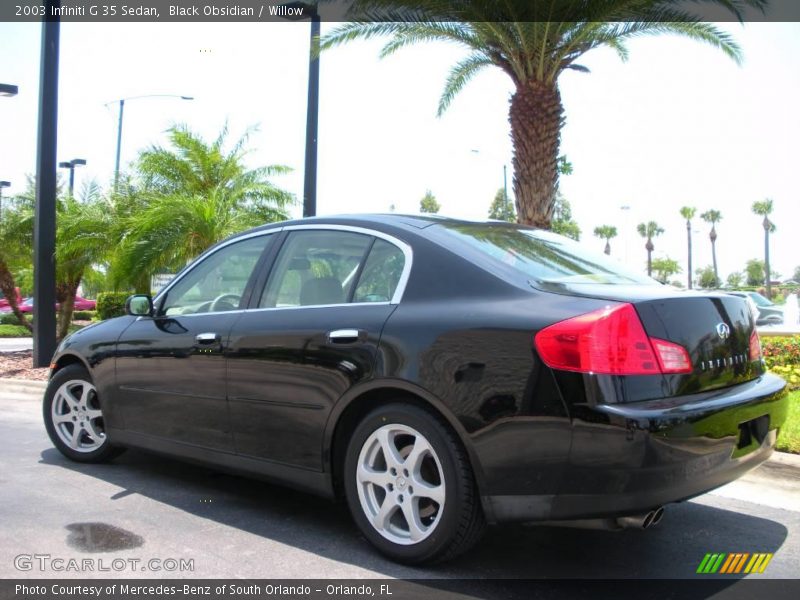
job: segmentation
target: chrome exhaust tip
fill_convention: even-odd
[[[622,529],[631,528],[646,529],[660,522],[663,515],[663,508],[660,507],[656,509],[644,514],[621,517],[617,518],[617,522]]]

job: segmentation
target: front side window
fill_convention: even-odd
[[[373,241],[372,236],[342,231],[310,230],[292,232],[282,247],[259,304],[260,308],[279,308],[350,303],[351,294],[360,270]]]
[[[247,284],[259,259],[272,236],[262,235],[225,246],[204,259],[182,278],[169,290],[161,310],[161,314],[170,315],[185,315],[202,313],[231,311],[238,309]]]

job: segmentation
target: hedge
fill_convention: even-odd
[[[125,302],[132,292],[102,292],[97,295],[96,311],[99,318],[103,320],[125,315]]]
[[[93,320],[96,315],[96,311],[92,310],[81,310],[73,312],[73,320]]]
[[[779,337],[764,337],[761,341],[763,355],[766,363],[770,370],[784,378],[792,390],[800,389],[800,336],[786,337]]]

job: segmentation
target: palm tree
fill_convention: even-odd
[[[701,218],[706,222],[711,224],[711,229],[709,235],[712,247],[712,261],[715,278],[719,282],[720,280],[718,274],[716,255],[715,244],[717,238],[717,234],[715,228],[715,224],[721,220],[722,216],[720,211],[713,209],[711,209],[701,214]]]
[[[138,185],[123,186],[124,194],[116,201],[125,217],[122,224],[119,246],[112,262],[113,281],[133,284],[139,291],[149,291],[150,275],[162,269],[177,270],[212,245],[234,233],[253,226],[288,219],[288,206],[294,203],[294,196],[269,182],[270,177],[290,172],[288,167],[277,165],[248,169],[243,164],[248,132],[226,151],[227,127],[212,143],[207,143],[184,125],[176,125],[169,130],[170,148],[153,147],[141,153],[136,166]]]
[[[687,234],[688,252],[688,271],[687,275],[688,283],[688,288],[692,289],[693,285],[692,278],[692,244],[691,219],[695,216],[696,208],[687,206],[685,206],[680,209],[680,214],[686,221]]]
[[[458,93],[483,67],[498,67],[512,79],[515,89],[510,98],[509,115],[513,145],[514,191],[518,220],[523,223],[545,228],[550,227],[557,187],[560,133],[565,120],[558,84],[559,76],[566,70],[589,72],[579,61],[584,54],[598,47],[610,47],[624,60],[628,59],[627,41],[645,35],[673,33],[715,46],[738,63],[741,59],[741,50],[730,35],[688,11],[685,3],[674,0],[605,0],[596,2],[509,0],[463,0],[455,3],[438,0],[355,0],[346,14],[352,22],[340,24],[321,39],[322,50],[358,39],[390,36],[380,55],[385,57],[406,46],[421,42],[444,41],[458,44],[470,52],[449,73],[438,106],[439,115],[443,114]],[[763,10],[768,0],[699,0],[695,2],[722,8],[741,20],[744,8],[751,7]]]
[[[102,196],[100,188],[96,184],[92,183],[84,187],[81,200],[78,201],[71,195],[61,200],[58,205],[56,247],[56,299],[59,304],[57,324],[57,339],[62,339],[68,334],[74,308],[74,303],[78,288],[86,272],[92,269],[94,265],[105,262],[113,250],[113,245],[109,245],[109,233],[117,227],[117,215],[111,202]]]
[[[753,213],[763,217],[762,226],[764,230],[765,266],[765,276],[767,297],[771,299],[771,277],[769,247],[769,234],[775,230],[775,225],[770,221],[769,216],[773,209],[773,203],[772,199],[766,199],[762,201],[757,201],[753,203],[752,208]]]
[[[660,235],[664,233],[664,229],[659,226],[655,221],[648,221],[650,222],[637,224],[637,230],[641,236],[647,240],[645,247],[647,251],[647,268],[648,276],[652,276],[652,253],[654,249],[652,238]]]
[[[34,207],[33,196],[28,196],[23,194],[8,202],[5,207],[0,222],[0,288],[19,324],[32,331],[31,325],[17,305],[15,271],[31,264],[33,251]]]
[[[610,243],[610,239],[616,237],[618,232],[616,227],[608,225],[604,225],[594,228],[594,235],[599,238],[606,240],[605,248],[604,250],[605,254],[610,255],[611,251]]]

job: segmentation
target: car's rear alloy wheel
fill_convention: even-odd
[[[363,445],[359,456],[356,477],[361,508],[381,535],[390,541],[399,544],[412,544],[423,540],[433,532],[438,524],[445,505],[446,487],[439,458],[426,438],[413,428],[398,423],[381,427],[372,433]]]
[[[483,527],[484,522],[471,469],[462,447],[452,432],[432,414],[413,405],[393,404],[374,410],[357,426],[347,451],[345,489],[350,507],[355,519],[365,536],[380,550],[394,559],[410,563],[448,559],[464,551],[476,541]]]
[[[47,431],[54,444],[61,453],[70,458],[82,462],[100,462],[111,458],[119,453],[119,449],[112,446],[107,439],[104,420],[96,389],[87,371],[81,365],[70,365],[57,372],[48,385],[44,399],[43,414]]]

